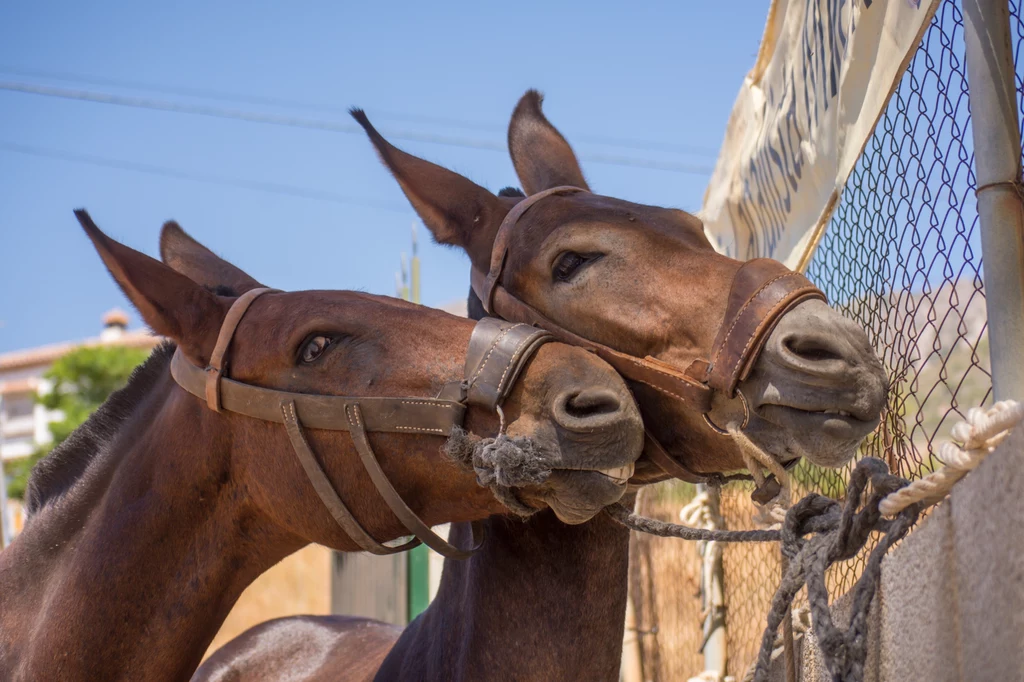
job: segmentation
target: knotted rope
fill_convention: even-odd
[[[778,478],[781,488],[776,496],[760,507],[759,517],[768,523],[782,518],[782,530],[729,531],[692,528],[639,517],[618,504],[606,509],[611,517],[632,529],[661,536],[692,540],[736,542],[781,540],[781,553],[789,564],[771,605],[756,664],[752,670],[754,682],[766,681],[771,657],[780,626],[789,614],[796,594],[806,583],[812,626],[827,668],[835,681],[861,682],[866,655],[868,614],[880,577],[880,563],[890,548],[907,534],[924,507],[941,501],[960,480],[998,446],[1024,418],[1024,406],[1014,401],[1001,401],[988,410],[974,408],[952,430],[953,439],[963,444],[943,443],[935,456],[944,464],[943,468],[913,483],[890,474],[885,462],[870,457],[859,461],[851,474],[845,504],[817,494],[809,494],[785,513],[791,491],[787,472],[734,425],[728,426],[757,485],[762,488],[766,480],[762,467]],[[831,564],[856,557],[874,531],[882,534],[853,589],[850,625],[844,632],[832,620],[825,575]],[[693,525],[705,525],[697,504],[681,517]],[[869,482],[871,495],[861,508],[861,501]]]
[[[455,426],[441,451],[458,464],[474,469],[479,485],[489,488],[498,500],[502,502],[512,513],[524,518],[530,516],[538,511],[522,502],[516,494],[514,488],[532,484],[543,483],[552,473],[551,461],[530,438],[511,438],[502,432],[495,438],[479,438]]]
[[[867,640],[867,617],[880,575],[881,560],[893,544],[904,537],[918,517],[921,505],[911,503],[890,520],[883,518],[878,506],[887,495],[907,485],[904,479],[889,474],[887,465],[879,459],[863,458],[851,473],[845,505],[820,495],[810,494],[794,505],[787,514],[782,529],[781,552],[789,561],[789,567],[772,601],[754,673],[755,682],[766,680],[772,651],[778,630],[797,593],[806,583],[813,628],[828,669],[834,680],[854,682],[862,680]],[[863,548],[871,533],[876,531],[884,534],[870,554],[863,572],[854,586],[850,625],[845,632],[836,627],[832,619],[825,577],[827,568],[838,561],[851,559]],[[871,496],[859,511],[861,499],[869,481],[872,489]]]
[[[941,501],[950,491],[955,483],[980,464],[1010,433],[1012,429],[1024,419],[1024,404],[1010,400],[998,402],[989,409],[973,408],[969,410],[965,421],[958,422],[952,429],[952,439],[963,444],[962,448],[951,442],[943,442],[934,456],[944,464],[942,468],[889,495],[880,505],[883,516],[892,517],[910,504],[919,503],[928,506]]]

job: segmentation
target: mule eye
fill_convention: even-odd
[[[552,274],[555,280],[565,282],[570,280],[577,272],[581,267],[600,258],[600,254],[589,254],[585,255],[574,252],[565,252],[559,256],[555,263]]]
[[[300,358],[303,363],[311,363],[321,356],[324,351],[330,346],[333,340],[325,336],[319,335],[311,338],[307,341],[300,354]]]

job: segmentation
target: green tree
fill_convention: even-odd
[[[62,442],[98,408],[110,394],[126,384],[134,368],[146,359],[148,351],[116,346],[82,346],[68,353],[57,360],[44,376],[52,383],[52,391],[37,397],[37,401],[50,410],[60,410],[63,418],[48,425],[53,441],[41,447],[28,458],[4,464],[9,478],[8,497],[23,500],[31,468],[54,447]]]

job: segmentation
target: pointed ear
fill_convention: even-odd
[[[506,203],[487,190],[458,174],[399,150],[384,139],[372,125],[363,111],[355,108],[349,111],[355,119],[364,128],[382,161],[398,182],[414,209],[438,242],[461,247],[468,253],[473,263],[486,270],[489,264],[491,247],[497,229],[513,202]]]
[[[537,90],[529,90],[520,100],[512,116],[508,132],[508,144],[514,167],[526,193],[530,195],[554,187],[568,185],[590,190],[576,156],[567,142],[555,127],[551,125],[542,112],[543,97]]]
[[[263,285],[242,270],[218,256],[190,236],[174,221],[168,221],[163,226],[160,239],[160,251],[163,262],[179,273],[183,274],[193,281],[210,289],[227,288],[236,296]]]
[[[216,342],[217,335],[228,307],[216,296],[195,282],[158,261],[110,238],[99,229],[84,209],[74,211],[77,218],[116,282],[155,333],[174,339],[189,359],[201,366],[205,365]]]

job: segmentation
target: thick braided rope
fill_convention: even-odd
[[[753,677],[756,682],[767,681],[771,656],[778,631],[797,593],[806,582],[813,629],[832,679],[841,682],[857,682],[862,681],[867,642],[867,618],[880,575],[881,561],[891,546],[905,535],[919,516],[919,504],[910,504],[892,520],[883,519],[878,505],[884,497],[907,484],[905,480],[889,474],[885,463],[872,457],[859,461],[851,475],[846,501],[840,512],[839,502],[811,493],[789,509],[781,531],[783,555],[790,559],[790,566],[773,598]],[[827,568],[837,561],[850,559],[858,553],[872,533],[877,531],[885,534],[870,554],[864,570],[854,587],[850,624],[845,632],[837,628],[832,618],[825,578]],[[859,511],[862,496],[870,480],[872,494]]]
[[[911,504],[920,503],[926,506],[939,502],[949,493],[955,483],[980,464],[1010,433],[1012,429],[1024,419],[1024,405],[1012,400],[998,402],[988,410],[973,408],[968,412],[966,420],[957,423],[952,430],[953,439],[962,443],[962,448],[951,442],[942,443],[934,456],[944,464],[942,468],[889,495],[881,503],[880,508],[883,515],[891,518]]]

